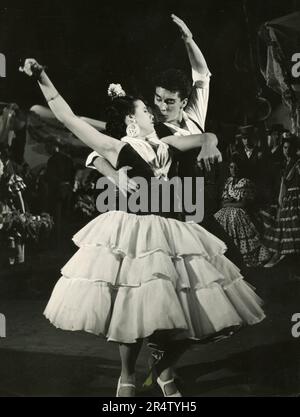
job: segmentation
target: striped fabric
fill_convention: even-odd
[[[264,242],[270,251],[283,255],[296,254],[300,253],[300,186],[286,188],[286,192],[281,207],[273,206],[268,211],[261,211],[265,231],[264,234]]]

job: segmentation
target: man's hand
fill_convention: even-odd
[[[138,190],[138,185],[134,180],[129,178],[127,175],[127,171],[131,170],[132,168],[133,167],[125,166],[118,170],[113,177],[109,177],[119,190],[124,196],[127,196],[127,192],[131,194]]]
[[[192,33],[185,23],[183,23],[185,22],[176,16],[177,15],[172,14],[171,17],[173,21],[178,27],[184,40],[184,41],[188,41],[192,39],[193,37]]]
[[[202,146],[200,153],[199,153],[197,158],[197,162],[200,167],[204,167],[207,171],[211,171],[211,166],[215,163],[220,163],[222,160],[222,156],[215,143],[214,143],[207,141]]]

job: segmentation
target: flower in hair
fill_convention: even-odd
[[[109,85],[108,90],[108,96],[112,97],[113,98],[119,97],[123,97],[127,95],[120,84],[113,84],[113,83]]]

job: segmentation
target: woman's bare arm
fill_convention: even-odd
[[[202,134],[198,134],[183,136],[178,136],[174,135],[165,137],[161,139],[163,142],[168,144],[183,152],[188,151],[192,149],[199,148],[209,143],[212,145],[217,146],[218,142],[217,137],[212,133],[204,133]]]
[[[59,120],[81,141],[104,157],[115,167],[118,159],[118,155],[124,144],[118,140],[110,137],[98,131],[73,113],[72,109],[60,95],[43,69],[39,73],[38,83],[47,101],[49,106],[56,117]],[[23,70],[27,75],[31,76],[35,70],[40,70],[41,66],[33,59],[26,59]]]
[[[211,167],[211,164],[222,161],[222,156],[220,152],[217,147],[218,141],[217,137],[212,133],[205,133],[201,134],[198,134],[186,136],[169,136],[162,139],[162,141],[174,147],[183,152],[193,149],[202,148],[198,155],[197,160],[198,164],[204,165],[207,171],[210,171]]]

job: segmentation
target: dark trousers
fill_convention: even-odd
[[[71,184],[65,183],[61,183],[58,190],[49,190],[49,213],[53,216],[54,224],[55,243],[58,245],[62,242],[63,234],[62,236],[62,231],[64,220],[67,220],[69,218],[71,209],[72,193],[72,188]]]

